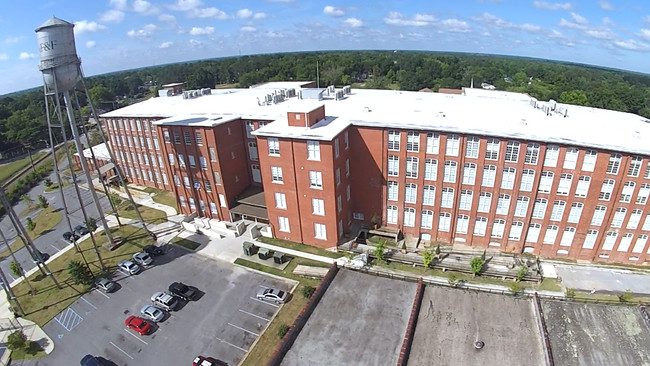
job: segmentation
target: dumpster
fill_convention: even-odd
[[[270,249],[264,248],[259,248],[258,253],[257,253],[259,258],[263,260],[265,260],[271,257],[272,256],[272,252]]]
[[[278,264],[283,264],[286,258],[286,256],[284,253],[276,251],[273,255],[274,262]]]
[[[259,248],[253,243],[245,241],[243,244],[243,251],[245,255],[250,256],[257,254]]]

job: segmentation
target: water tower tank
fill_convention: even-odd
[[[44,74],[44,81],[49,90],[54,90],[56,80],[56,89],[60,92],[72,89],[81,77],[79,65],[80,61],[76,53],[76,49],[73,30],[74,24],[53,17],[36,29],[37,37],[39,48],[40,61],[39,68]]]

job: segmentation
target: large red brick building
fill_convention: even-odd
[[[525,94],[464,88],[461,95],[378,90],[314,89],[312,83],[278,81],[246,89],[185,91],[152,99],[104,114],[111,145],[124,173],[132,182],[175,192],[182,213],[226,221],[249,218],[270,224],[274,236],[322,247],[334,246],[355,221],[370,224],[371,220],[417,240],[456,243],[511,252],[527,252],[550,257],[642,264],[649,264],[650,206],[650,150],[645,142],[650,136],[649,120],[628,113],[539,101]]]

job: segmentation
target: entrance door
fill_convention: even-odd
[[[253,181],[257,183],[261,183],[262,182],[261,175],[260,166],[258,165],[252,165],[251,167],[252,171],[252,175]]]

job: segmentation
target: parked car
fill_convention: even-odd
[[[118,263],[118,267],[122,270],[125,271],[131,275],[137,274],[141,271],[141,267],[139,266],[135,263],[129,260],[123,260]]]
[[[151,320],[154,322],[159,322],[164,319],[165,315],[164,311],[154,306],[148,305],[146,305],[142,307],[140,311],[141,315],[146,318]]]
[[[80,238],[79,236],[73,233],[69,232],[65,232],[62,236],[65,241],[71,243],[73,243]]]
[[[144,252],[154,257],[156,256],[160,256],[164,254],[164,252],[162,248],[154,246],[155,245],[148,245],[143,247],[143,252]]]
[[[96,280],[95,284],[97,288],[106,293],[114,292],[117,288],[117,284],[109,279],[107,278],[101,277]]]
[[[96,357],[88,354],[83,357],[80,362],[81,366],[106,366],[113,365],[113,363],[109,363],[108,360],[105,359],[101,357]]]
[[[76,225],[74,229],[74,233],[79,236],[82,236],[89,233],[89,230],[83,225]]]
[[[187,301],[194,300],[199,293],[198,289],[195,287],[186,285],[180,282],[174,282],[169,285],[168,289],[171,294],[180,298]]]
[[[48,253],[42,252],[38,250],[35,250],[32,254],[33,262],[36,263],[43,263],[49,259],[50,257],[50,255]]]
[[[125,320],[125,324],[129,329],[133,330],[142,335],[148,335],[151,330],[151,324],[144,319],[136,316],[131,315]]]
[[[158,307],[166,311],[170,311],[177,310],[180,304],[177,298],[171,295],[161,291],[155,293],[151,296],[151,300],[154,306]]]
[[[153,262],[153,258],[148,254],[144,252],[140,252],[133,255],[133,261],[140,265],[144,266],[148,266],[152,264]]]
[[[272,288],[263,288],[258,291],[256,296],[258,300],[271,301],[277,303],[283,303],[287,300],[288,294],[287,292]]]
[[[229,365],[225,362],[211,357],[197,356],[193,361],[193,366],[226,366]]]

